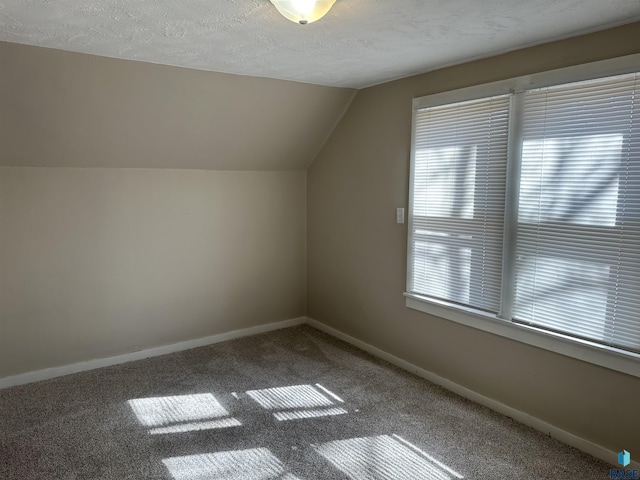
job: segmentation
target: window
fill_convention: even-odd
[[[409,225],[407,306],[547,348],[551,338],[551,349],[593,362],[597,349],[618,360],[594,360],[598,363],[640,376],[640,163],[640,76],[637,58],[619,60],[631,73],[603,76],[612,61],[585,75],[584,67],[517,79],[414,100],[414,123]],[[557,80],[573,73],[592,78],[566,83]]]

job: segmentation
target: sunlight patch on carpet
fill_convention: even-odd
[[[404,480],[408,478],[418,478],[422,480],[446,480],[463,479],[461,475],[408,442],[398,436],[381,435],[376,436],[333,441],[318,445],[312,445],[315,451],[325,458],[350,478],[354,480]]]
[[[347,409],[335,405],[345,402],[339,397],[319,384],[313,385],[299,385],[247,391],[247,395],[255,401],[262,407],[267,410],[273,411],[273,415],[278,421],[314,418],[347,414]]]
[[[133,399],[128,401],[140,424],[150,429],[149,434],[160,434],[175,433],[241,426],[241,422],[230,416],[229,412],[224,408],[212,394],[200,394]]]
[[[296,477],[288,473],[281,461],[277,458],[266,448],[253,449],[168,458],[162,461],[168,469],[174,480],[300,480]]]

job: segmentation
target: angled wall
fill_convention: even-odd
[[[306,168],[352,99],[353,90],[274,80],[204,72],[5,43],[0,43],[0,320],[0,378],[179,342],[305,315],[306,278]]]
[[[640,424],[640,379],[566,357],[405,308],[406,248],[407,234],[406,225],[395,225],[395,207],[407,207],[408,197],[412,99],[420,96],[556,68],[640,52],[640,24],[636,23],[606,31],[518,51],[361,90],[308,172],[308,316],[470,389],[614,451],[623,449],[640,452],[640,440],[637,429]]]
[[[354,94],[354,90],[269,79],[200,71],[140,62],[128,61],[36,47],[0,42],[0,146],[0,165],[11,166],[181,168],[216,170],[281,170],[304,169],[310,164]]]

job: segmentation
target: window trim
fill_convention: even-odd
[[[640,378],[640,354],[627,351],[514,322],[500,318],[501,314],[496,315],[447,302],[424,297],[413,293],[404,292],[406,307],[513,340]],[[519,93],[527,90],[621,74],[632,73],[640,70],[640,53],[622,57],[548,71],[426,96],[413,99],[412,112],[423,108],[511,93]],[[412,276],[411,237],[410,233],[413,228],[413,183],[415,164],[415,138],[416,134],[415,115],[412,113],[412,131],[409,194],[409,208],[407,238],[407,269],[406,284],[408,289]],[[517,154],[522,126],[510,123],[509,156]],[[517,190],[519,171],[512,169],[507,171],[507,200],[517,195]],[[505,224],[505,236],[515,234],[514,224]],[[510,242],[514,251],[503,251],[503,261],[515,252],[515,242]],[[515,215],[505,215],[513,222],[518,220]],[[502,282],[510,281],[504,275],[504,265]],[[513,95],[513,99],[517,102],[520,95]],[[507,201],[507,206],[515,203]],[[510,302],[502,303],[508,307]]]

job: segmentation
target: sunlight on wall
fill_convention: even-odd
[[[334,441],[319,445],[313,445],[314,449],[350,478],[354,480],[405,480],[409,478],[414,478],[424,480],[445,480],[460,479],[464,477],[411,444],[397,435],[391,436],[383,435],[372,437],[356,438]]]
[[[241,426],[238,420],[230,416],[229,412],[223,407],[212,394],[195,394],[191,395],[173,396],[133,399],[128,401],[139,422],[146,427],[150,427],[149,434],[157,434],[174,433]]]
[[[341,398],[319,384],[314,385],[300,385],[248,391],[245,393],[266,410],[277,410],[272,414],[278,421],[340,415],[348,413],[343,407],[336,407],[336,403],[344,403]]]
[[[299,480],[298,478],[286,472],[282,463],[266,448],[253,449],[169,458],[162,461],[168,469],[174,480],[285,480]]]

